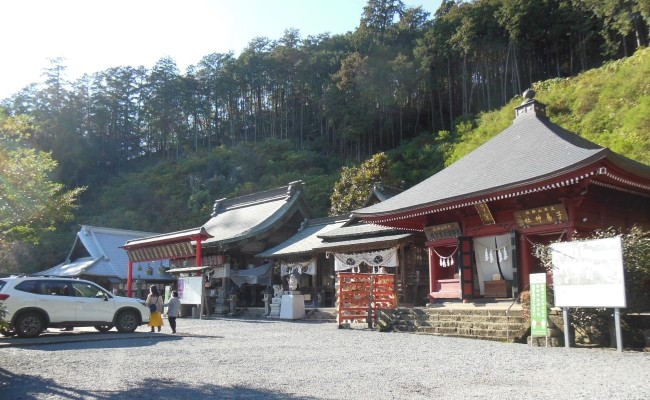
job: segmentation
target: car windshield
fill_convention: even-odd
[[[1,292],[4,286],[5,286],[7,282],[4,280],[0,279],[0,290]]]

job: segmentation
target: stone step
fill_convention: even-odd
[[[380,329],[444,336],[450,336],[499,341],[514,340],[517,335],[526,330],[528,323],[523,316],[520,310],[509,310],[506,316],[506,309],[500,308],[483,308],[479,309],[467,308],[460,309],[434,308],[419,308],[388,310],[380,315]]]

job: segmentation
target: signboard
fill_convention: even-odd
[[[202,275],[197,277],[182,277],[178,278],[178,286],[179,298],[182,304],[202,304],[201,300],[202,288],[202,283],[203,279]]]
[[[539,207],[532,209],[528,209],[514,212],[515,220],[518,227],[523,228],[542,225],[561,223],[568,221],[568,216],[565,207],[561,204],[554,204],[556,205],[551,205]]]
[[[547,298],[546,273],[538,273],[536,274],[530,274],[530,309],[531,331],[531,336],[547,336],[548,320]]]
[[[490,210],[486,203],[479,203],[475,205],[475,209],[476,209],[483,223],[483,224],[487,225],[494,224],[495,222]]]
[[[555,306],[562,307],[626,308],[626,302],[621,237],[602,239],[555,243],[551,245]]]
[[[458,223],[457,222],[448,223],[439,225],[425,227],[424,230],[427,240],[431,241],[433,240],[447,238],[457,237],[462,235],[462,232]]]

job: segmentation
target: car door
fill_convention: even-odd
[[[80,322],[112,322],[115,309],[115,303],[113,297],[107,292],[97,285],[90,282],[78,281],[80,282],[73,282],[73,291],[75,295],[75,304],[76,320]]]
[[[63,280],[40,280],[41,288],[40,293],[36,295],[36,306],[47,311],[51,323],[71,322],[75,321],[75,301],[71,289],[71,285],[69,281]]]

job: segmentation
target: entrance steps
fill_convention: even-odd
[[[509,310],[505,307],[469,304],[432,307],[406,308],[397,308],[390,310],[382,310],[379,316],[379,329],[383,331],[389,331],[408,332],[441,336],[447,336],[506,342],[519,342],[525,340],[528,324],[523,315],[520,307],[513,307]]]
[[[394,309],[381,310],[376,327],[383,331],[406,332],[421,334],[458,337],[507,342],[518,342],[525,343],[529,324],[522,314],[521,304],[516,303],[511,307],[512,298],[507,302],[483,303],[472,303],[468,304],[451,302],[432,305],[425,307],[398,307]],[[300,321],[315,322],[328,322],[336,323],[337,312],[336,308],[305,308],[306,317]],[[257,319],[267,319],[264,309],[251,307],[238,309],[238,315],[229,317]],[[365,321],[358,326],[367,326]]]

